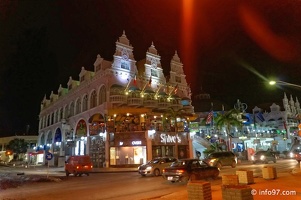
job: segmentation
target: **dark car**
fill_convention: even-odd
[[[225,152],[214,152],[208,155],[204,160],[208,165],[216,167],[220,169],[224,166],[230,166],[233,168],[235,168],[237,163],[237,158],[233,152],[227,151]]]
[[[211,178],[217,178],[219,175],[219,169],[216,167],[212,167],[208,165],[208,164],[201,160],[195,159],[182,159],[178,161],[173,163],[172,164],[171,166],[164,169],[162,174],[163,178],[174,183],[175,182],[188,182],[188,181],[193,175],[198,180],[202,179]]]
[[[166,167],[170,166],[173,162],[177,161],[177,159],[173,157],[156,157],[147,163],[142,165],[138,167],[138,173],[142,175],[142,176],[151,175],[157,176],[161,175],[163,169]]]
[[[275,163],[276,163],[276,157],[274,153],[270,151],[260,151],[256,152],[253,156],[252,154],[251,158],[254,164],[259,163],[267,163],[271,161]]]

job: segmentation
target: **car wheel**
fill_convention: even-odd
[[[73,172],[74,176],[77,176],[79,174],[77,172]]]
[[[82,173],[80,173],[79,176],[82,176]]]
[[[236,162],[234,160],[231,165],[232,168],[235,168],[236,166]]]
[[[67,177],[69,177],[70,173],[66,170],[65,172]]]
[[[143,177],[147,176],[145,174],[141,174],[142,178]]]
[[[160,174],[160,170],[159,169],[155,169],[154,172],[154,176],[159,176]]]
[[[276,159],[272,162],[276,163]]]
[[[89,173],[86,173],[87,176],[89,176]]]
[[[219,161],[216,165],[217,168],[220,169],[222,168],[222,165]]]

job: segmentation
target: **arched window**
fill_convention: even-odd
[[[60,120],[59,116],[60,118],[59,111],[60,110],[56,110],[55,113],[55,119],[54,123],[56,123]]]
[[[106,102],[106,90],[104,86],[103,85],[100,89],[99,96],[99,105],[100,105]]]
[[[59,117],[60,115],[59,120],[62,120],[64,117],[63,108],[60,108],[59,113]]]
[[[81,111],[81,100],[79,97],[78,100],[76,102],[76,109],[75,114],[79,114]]]
[[[69,113],[68,117],[69,115],[69,117],[74,116],[74,102],[71,102],[70,104],[69,111],[68,115]]]
[[[47,122],[46,126],[48,127],[50,124],[50,115],[47,115]]]
[[[82,110],[83,112],[87,110],[88,108],[88,97],[86,94],[83,99],[83,106]]]
[[[97,106],[97,94],[95,90],[91,93],[90,102],[90,108],[93,108]]]

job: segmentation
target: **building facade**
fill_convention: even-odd
[[[249,153],[251,154],[259,150],[265,150],[269,149],[273,151],[277,151],[281,154],[285,155],[286,153],[291,151],[294,146],[299,145],[301,136],[300,113],[301,113],[300,104],[298,98],[294,100],[291,95],[289,99],[285,93],[281,104],[272,103],[269,107],[262,108],[258,107],[253,108],[251,113],[242,112],[243,117],[242,122],[242,128],[235,127],[231,127],[230,133],[232,142],[231,147],[232,151],[238,153],[250,149]],[[201,120],[197,136],[200,136],[196,139],[203,145],[198,147],[198,151],[204,150],[210,146],[210,144],[215,142],[222,143],[227,139],[225,129],[220,130],[215,127],[214,123],[208,124],[205,123],[209,112],[196,112]],[[217,110],[220,106],[214,111],[213,118],[219,113],[225,112],[222,110]]]
[[[66,87],[59,86],[57,93],[51,92],[49,99],[45,96],[42,101],[39,117],[39,143],[38,150],[53,153],[55,159],[43,161],[55,166],[62,166],[67,156],[74,155],[90,155],[95,167],[112,167],[135,166],[147,161],[154,156],[167,155],[178,157],[190,157],[192,149],[190,136],[185,128],[195,110],[191,104],[191,95],[190,88],[187,83],[182,64],[176,51],[170,62],[169,80],[165,78],[161,64],[161,59],[153,43],[148,49],[145,59],[137,62],[134,57],[133,48],[124,32],[117,41],[115,53],[112,61],[108,61],[97,55],[93,71],[89,71],[82,67],[77,81],[70,77]]]

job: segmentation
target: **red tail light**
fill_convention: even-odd
[[[181,173],[181,174],[185,172],[185,170],[177,170],[176,173]]]
[[[165,169],[163,169],[162,172],[165,173]]]

